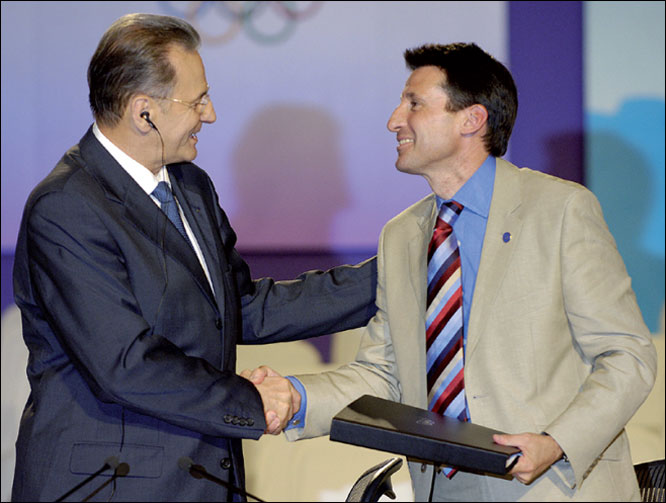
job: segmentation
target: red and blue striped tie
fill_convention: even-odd
[[[426,355],[428,406],[429,410],[463,421],[467,420],[465,400],[463,372],[463,322],[462,281],[459,249],[456,237],[452,227],[464,207],[458,203],[453,201],[442,204],[428,250],[428,279],[426,325]],[[444,472],[448,478],[452,477],[457,470],[445,467]]]

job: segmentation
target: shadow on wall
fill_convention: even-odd
[[[663,249],[664,241],[663,171],[664,165],[664,102],[635,102],[628,106],[634,110],[628,113],[625,106],[618,116],[612,118],[608,121],[593,116],[586,140],[589,185],[599,199],[607,222],[632,279],[632,286],[635,292],[646,323],[653,333],[657,331],[661,309],[664,304],[665,268]],[[652,120],[645,119],[655,111],[662,116],[652,128]],[[639,113],[647,122],[641,122],[631,116]],[[628,137],[624,132],[639,125],[641,129],[630,131]],[[622,131],[613,130],[618,123]],[[647,107],[648,114],[639,112]],[[634,145],[632,136],[638,140]]]
[[[325,250],[331,248],[330,236],[334,217],[349,203],[341,153],[339,127],[331,116],[317,108],[298,105],[275,105],[261,110],[251,119],[233,154],[232,167],[239,199],[238,211],[231,216],[231,222],[238,235],[238,248],[254,250]]]

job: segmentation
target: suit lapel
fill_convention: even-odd
[[[194,190],[185,183],[181,179],[170,172],[170,177],[176,196],[181,204],[182,208],[201,249],[209,271],[220,311],[224,311],[224,296],[225,288],[221,278],[226,265],[225,254],[219,252],[218,241],[215,237],[216,226],[211,222],[205,209],[205,204],[198,190]]]
[[[183,265],[191,273],[209,301],[215,306],[215,300],[204,272],[193,250],[161,210],[101,144],[95,137],[91,127],[79,143],[81,154],[87,170],[101,185],[108,200],[124,207],[123,217],[141,233],[167,254]]]
[[[522,228],[521,197],[520,177],[516,168],[502,159],[498,159],[493,194],[474,293],[474,297],[467,329],[466,359],[470,358],[476,346],[485,332],[488,318],[487,313],[494,303],[507,270]]]
[[[415,304],[408,298],[401,299],[402,309],[399,313],[390,313],[392,334],[396,348],[395,352],[401,375],[401,381],[405,388],[404,397],[416,397],[415,401],[408,400],[410,406],[427,407],[425,368],[426,368],[425,323],[427,280],[427,247],[432,235],[432,231],[437,210],[434,195],[427,197],[423,203],[415,208],[416,226],[413,220],[405,222],[406,228],[404,239],[408,239],[406,264],[396,264],[410,279],[404,278],[405,282],[409,281],[412,287]],[[412,306],[416,307],[413,316],[409,316]],[[393,251],[387,251],[387,255],[397,253]]]
[[[138,185],[133,184],[128,189],[125,205],[125,216],[128,220],[167,254],[183,265],[194,277],[197,283],[209,300],[215,305],[214,296],[204,272],[192,247],[185,241],[180,233],[167,217]],[[184,211],[187,205],[182,202],[182,197],[177,200]],[[194,220],[188,215],[188,224]]]
[[[418,301],[419,308],[424,314],[426,309],[427,275],[427,248],[431,238],[437,211],[437,206],[433,195],[429,203],[425,205],[423,213],[417,215],[417,224],[418,230],[417,234],[410,239],[408,247],[409,253],[410,275],[411,283]]]

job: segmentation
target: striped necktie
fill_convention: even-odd
[[[457,240],[452,227],[464,207],[458,203],[452,201],[442,204],[428,250],[428,279],[426,325],[426,353],[428,408],[437,413],[463,421],[467,421],[463,374],[463,319],[462,286],[460,256]],[[444,471],[447,477],[451,478],[457,470],[445,467]]]
[[[187,243],[192,247],[192,245],[188,237],[175,199],[168,183],[164,181],[160,181],[152,193],[152,194],[161,204],[161,208],[177,229],[184,238]]]

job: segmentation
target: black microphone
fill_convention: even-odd
[[[194,464],[193,460],[188,457],[181,457],[178,462],[178,466],[185,471],[187,471],[193,478],[198,479],[204,478],[238,494],[254,499],[259,502],[263,502],[265,501],[235,486],[208,473],[203,466]]]
[[[97,471],[88,477],[83,481],[71,489],[56,500],[55,499],[56,503],[62,501],[76,491],[91,481],[105,471],[111,468],[117,469],[119,465],[119,461],[117,457],[111,456],[105,460],[104,466]]]
[[[86,502],[98,493],[105,487],[112,482],[114,482],[119,477],[124,477],[130,472],[129,465],[124,462],[115,467],[114,474],[108,480],[103,483],[95,490],[85,498],[81,502]],[[114,486],[114,492],[115,490],[115,484]]]

